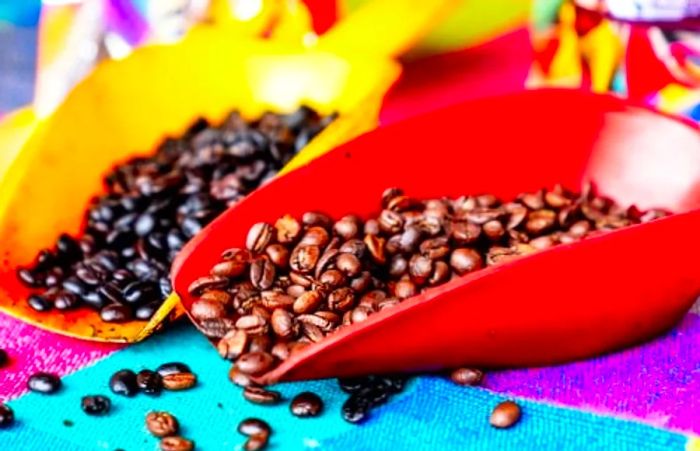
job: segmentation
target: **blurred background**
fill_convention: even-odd
[[[456,0],[431,31],[402,58],[406,71],[398,92],[412,91],[416,102],[424,101],[427,95],[435,106],[441,106],[446,91],[456,102],[477,93],[491,94],[525,86],[557,85],[612,92],[649,104],[663,111],[700,120],[700,45],[699,41],[700,3],[690,0]],[[41,113],[49,113],[73,86],[101,59],[124,58],[137,46],[178,41],[192,26],[232,23],[236,26],[249,26],[265,18],[285,24],[275,38],[284,39],[286,28],[303,27],[308,22],[313,31],[304,42],[311,43],[340,20],[370,0],[0,0],[0,114],[34,101],[34,108]],[[457,94],[441,88],[451,85],[470,86]],[[432,67],[428,77],[425,67]]]

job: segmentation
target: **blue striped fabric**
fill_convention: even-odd
[[[286,399],[303,390],[313,390],[326,400],[326,410],[320,418],[300,420],[290,415],[286,404],[274,407],[254,406],[243,400],[238,389],[227,380],[228,363],[220,359],[205,339],[191,327],[184,324],[166,333],[119,352],[64,379],[64,389],[54,396],[28,394],[12,402],[18,421],[16,426],[0,433],[0,441],[7,450],[155,450],[157,442],[144,429],[144,417],[149,410],[166,410],[176,414],[183,427],[183,434],[194,439],[199,450],[239,449],[244,440],[236,431],[237,422],[249,416],[265,418],[275,430],[271,444],[274,450],[300,449],[381,450],[423,449],[496,450],[683,450],[688,440],[682,435],[640,424],[522,400],[524,411],[523,420],[511,430],[494,430],[488,424],[488,414],[501,397],[485,390],[458,387],[437,377],[416,378],[406,391],[375,412],[369,421],[361,426],[346,424],[338,414],[345,396],[331,380],[279,385]],[[113,372],[123,368],[154,368],[162,363],[174,360],[187,362],[198,375],[201,382],[195,390],[178,393],[165,393],[158,397],[139,396],[131,399],[111,396],[106,383]],[[99,418],[88,417],[80,409],[80,397],[86,394],[108,394],[113,400],[113,410],[108,416]],[[64,419],[73,422],[72,426],[64,425]]]

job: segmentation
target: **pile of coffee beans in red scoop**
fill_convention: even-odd
[[[151,156],[133,158],[114,167],[104,178],[105,195],[95,196],[85,214],[85,228],[78,238],[62,233],[53,249],[43,249],[30,267],[18,269],[18,277],[27,286],[37,290],[28,299],[29,306],[38,311],[65,310],[86,306],[99,311],[103,321],[112,322],[150,319],[172,289],[168,275],[170,262],[186,242],[215,217],[273,176],[300,150],[332,120],[332,116],[322,118],[307,107],[287,115],[267,113],[255,122],[247,122],[235,111],[218,127],[200,119],[180,138],[165,140]]]
[[[386,189],[381,200],[379,213],[364,219],[354,215],[333,219],[320,212],[307,212],[300,219],[286,214],[274,223],[256,223],[249,229],[245,248],[231,248],[223,252],[219,262],[189,286],[189,294],[194,297],[190,312],[200,330],[215,342],[221,356],[234,362],[229,378],[249,392],[255,385],[250,378],[266,373],[293,354],[344,327],[360,322],[417,294],[488,266],[495,265],[561,244],[572,243],[600,233],[666,216],[663,211],[621,207],[608,198],[598,195],[591,185],[578,194],[556,185],[553,189],[521,194],[509,202],[488,194],[447,199],[415,199],[396,188]],[[370,408],[385,401],[390,394],[401,390],[405,379],[386,377],[341,380],[341,387],[351,394],[342,414],[350,421],[361,420]]]

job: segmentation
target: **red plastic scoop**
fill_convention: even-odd
[[[304,167],[270,183],[221,216],[185,248],[173,266],[174,285],[187,308],[193,302],[186,289],[194,279],[207,273],[225,248],[244,245],[247,230],[254,222],[275,220],[288,212],[298,217],[312,209],[338,217],[351,213],[366,216],[377,212],[380,195],[386,187],[402,187],[411,197],[424,198],[490,192],[505,199],[559,183],[575,189],[592,179],[601,193],[624,205],[633,203],[642,208],[662,207],[680,214],[547,250],[511,262],[483,269],[413,298],[347,328],[305,349],[259,380],[266,382],[386,372],[431,370],[468,364],[488,367],[542,365],[592,356],[645,340],[671,327],[689,308],[700,291],[700,151],[700,134],[696,128],[612,97],[572,91],[545,90],[469,102],[377,130],[335,150]]]

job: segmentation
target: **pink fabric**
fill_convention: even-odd
[[[0,369],[0,401],[17,397],[26,391],[26,382],[29,376],[38,371],[47,371],[62,375],[70,373],[86,366],[108,355],[121,347],[117,345],[103,344],[72,339],[41,330],[4,315],[0,315],[0,348],[6,350],[11,360],[7,367]]]

